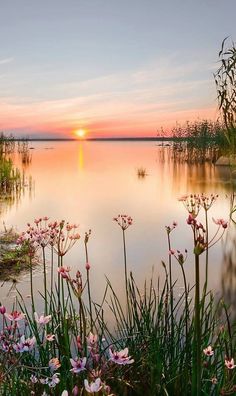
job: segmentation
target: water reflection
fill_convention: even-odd
[[[81,142],[79,143],[78,154],[78,164],[79,170],[83,170],[84,166],[84,155],[83,142]]]
[[[94,300],[99,302],[105,283],[105,274],[120,288],[120,280],[123,275],[123,262],[120,236],[112,221],[113,217],[120,213],[126,213],[134,217],[134,224],[127,235],[128,268],[132,270],[139,285],[143,284],[144,278],[149,278],[153,267],[156,278],[164,273],[160,262],[168,258],[168,249],[165,232],[165,226],[174,220],[178,222],[178,226],[173,236],[173,247],[182,251],[186,248],[190,251],[186,271],[189,284],[193,283],[194,268],[191,253],[192,236],[186,223],[186,212],[178,200],[179,196],[192,192],[209,194],[214,193],[220,196],[209,215],[213,217],[229,217],[229,201],[226,197],[231,189],[231,180],[226,170],[215,167],[211,162],[200,165],[173,160],[170,146],[161,147],[151,142],[85,142],[53,142],[53,150],[49,150],[46,142],[33,143],[35,148],[32,161],[25,170],[27,177],[30,173],[35,181],[34,199],[30,199],[27,193],[22,195],[21,204],[17,207],[14,203],[8,212],[3,213],[2,217],[6,224],[16,226],[20,230],[24,230],[26,223],[37,217],[48,215],[53,220],[65,219],[70,222],[79,224],[81,236],[88,229],[93,229],[90,245],[91,279]],[[209,280],[209,287],[219,289],[221,282],[222,249],[220,244],[210,251]],[[79,268],[83,273],[85,260],[82,242],[77,248],[73,249],[68,256],[66,265],[70,265],[75,272]],[[137,170],[140,166],[149,172],[143,184],[137,176]],[[26,277],[19,287],[23,295],[29,294],[29,283]],[[173,278],[182,281],[180,269],[177,264],[173,269]],[[38,271],[35,277],[39,291],[41,286],[41,275]],[[15,155],[15,165],[21,167],[21,158]],[[0,290],[0,297],[6,295],[6,285]],[[201,280],[204,284],[204,271],[202,271]]]

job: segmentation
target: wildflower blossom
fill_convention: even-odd
[[[195,194],[189,194],[191,195],[186,195],[179,198],[179,201],[183,202],[184,205],[189,214],[194,218],[196,218],[197,217],[201,207],[201,201],[199,195]]]
[[[38,382],[38,378],[34,375],[32,374],[30,378],[31,382],[34,384]]]
[[[17,311],[13,311],[11,314],[6,312],[4,315],[5,315],[5,317],[11,321],[13,321],[17,322],[24,319],[25,318],[25,314]]]
[[[45,325],[50,322],[51,318],[51,315],[46,316],[42,315],[39,317],[37,313],[38,312],[34,312],[34,317],[36,322],[40,325]]]
[[[173,221],[172,225],[170,226],[165,226],[167,233],[170,234],[177,226],[177,222]]]
[[[84,370],[86,370],[86,364],[87,360],[85,356],[84,358],[78,358],[72,359],[71,357],[70,361],[73,369],[69,370],[75,374],[76,374]]]
[[[123,365],[132,364],[134,361],[135,360],[130,358],[132,357],[128,356],[128,348],[123,349],[125,350],[117,351],[113,351],[110,349],[109,348],[110,360],[112,361],[116,363],[116,364]]]
[[[212,384],[214,384],[214,385],[218,383],[218,381],[216,377],[212,377],[211,380]]]
[[[60,381],[60,379],[58,377],[59,373],[55,373],[51,378],[50,380],[49,378],[48,385],[48,386],[52,388],[56,386]]]
[[[79,394],[79,389],[77,385],[76,384],[72,390],[72,395],[74,396],[78,396]]]
[[[45,338],[46,338],[47,341],[52,342],[55,340],[55,335],[53,334],[46,334]]]
[[[203,348],[203,353],[207,356],[211,356],[215,353],[214,352],[211,346],[209,344],[209,346],[204,349]]]
[[[58,358],[52,358],[49,362],[49,367],[51,371],[56,371],[60,366],[61,368],[61,365]]]
[[[123,231],[127,229],[129,226],[133,224],[133,220],[130,216],[126,215],[119,215],[116,217],[112,219],[117,222],[117,224],[121,227]]]
[[[3,316],[6,312],[6,310],[5,306],[2,306],[1,304],[0,308],[0,312]]]
[[[85,388],[88,393],[94,393],[98,392],[102,389],[102,385],[101,380],[102,379],[98,378],[94,381],[96,382],[92,382],[89,384],[87,379],[84,380],[84,384]]]
[[[226,229],[228,225],[228,222],[221,218],[220,219],[216,219],[212,218],[213,222],[217,225],[222,226],[223,229]]]
[[[70,271],[70,267],[61,267],[59,268],[58,269],[58,273],[63,277],[61,278],[68,279],[69,279],[69,275],[68,274]]]
[[[211,207],[218,197],[218,195],[216,194],[211,194],[210,196],[204,195],[206,194],[202,194],[198,196],[200,197],[199,198],[200,204],[204,209],[204,210],[208,211]]]
[[[225,366],[229,369],[234,369],[236,366],[234,362],[234,359],[232,358],[230,359],[225,359]]]
[[[97,344],[98,340],[98,336],[93,334],[90,332],[88,337],[87,338],[87,342],[88,346],[90,349],[94,347]]]
[[[24,352],[28,352],[28,351],[32,350],[36,342],[36,338],[34,337],[26,339],[25,340],[25,335],[22,335],[19,342],[14,345],[13,346],[13,347],[16,352],[20,352],[20,353]]]

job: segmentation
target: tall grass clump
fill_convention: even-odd
[[[218,103],[219,109],[221,112],[225,128],[225,133],[224,135],[227,141],[229,149],[231,153],[235,154],[236,144],[236,50],[234,41],[228,48],[224,48],[228,38],[227,36],[222,43],[221,49],[219,53],[219,61],[220,65],[215,74],[214,74],[217,92]]]
[[[184,124],[178,124],[171,130],[170,134],[174,139],[172,146],[172,158],[176,161],[181,161],[189,163],[201,163],[210,162],[215,163],[224,151],[227,143],[224,136],[224,125],[218,121],[214,122],[209,120],[201,120],[192,122],[188,121]]]
[[[63,221],[49,221],[48,217],[36,219],[18,238],[19,246],[27,246],[30,261],[36,251],[42,258],[43,287],[40,304],[36,298],[37,286],[34,279],[32,265],[30,271],[30,304],[26,304],[20,292],[13,307],[0,306],[1,325],[0,340],[0,395],[115,395],[119,396],[164,395],[233,395],[236,389],[235,340],[235,325],[231,322],[230,309],[222,300],[217,300],[207,287],[207,279],[209,260],[208,252],[223,236],[229,223],[222,219],[215,219],[215,232],[212,236],[209,230],[209,212],[218,196],[192,195],[180,198],[188,212],[186,224],[192,234],[192,252],[181,252],[172,246],[172,233],[177,232],[178,226],[176,222],[166,227],[168,263],[162,262],[164,280],[154,277],[141,288],[136,284],[134,275],[130,273],[127,257],[127,232],[132,232],[133,220],[130,216],[120,215],[114,218],[121,231],[121,242],[124,266],[125,305],[121,304],[119,292],[108,279],[102,301],[98,303],[92,300],[93,285],[90,278],[91,266],[88,247],[91,231],[84,235],[85,265],[74,273],[65,263],[67,254],[81,239],[77,226]],[[181,295],[177,296],[173,269],[174,265],[180,266],[184,288]],[[186,262],[190,259],[195,270],[195,284],[190,286],[185,273]],[[206,279],[204,284],[200,285],[199,266],[205,266]],[[198,213],[203,210],[205,214],[204,224],[198,221]],[[109,323],[106,318],[109,310],[113,320]]]

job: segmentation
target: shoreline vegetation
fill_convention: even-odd
[[[179,225],[174,221],[165,228],[167,243],[167,261],[162,263],[165,284],[160,286],[160,275],[153,277],[140,288],[136,285],[134,273],[129,272],[127,235],[136,224],[130,216],[122,214],[113,219],[121,231],[121,252],[124,264],[123,278],[117,290],[108,280],[101,303],[93,301],[93,285],[89,277],[94,268],[90,260],[89,243],[92,234],[90,229],[83,237],[79,234],[77,225],[61,221],[52,221],[47,217],[35,219],[18,237],[18,245],[27,250],[30,264],[30,303],[26,302],[16,287],[17,297],[13,307],[0,305],[0,391],[3,396],[33,395],[86,396],[144,396],[167,395],[171,396],[234,395],[236,387],[236,328],[232,322],[230,309],[222,299],[218,299],[208,290],[209,250],[222,240],[229,226],[229,220],[213,219],[213,230],[210,226],[210,209],[218,199],[217,195],[200,195],[181,196],[180,201],[186,211],[186,226],[192,235],[192,248],[181,252],[172,244],[172,234],[178,231]],[[66,255],[78,243],[84,244],[84,265],[75,272],[68,268]],[[33,277],[32,257],[35,250],[40,257],[43,276],[43,291],[39,293]],[[177,297],[172,272],[175,265],[179,266],[182,272],[183,292]],[[185,265],[192,265],[195,271],[195,285],[190,285],[185,273]],[[124,287],[126,304],[121,306],[119,292]],[[201,267],[205,272],[205,283],[200,285],[199,273]],[[108,309],[113,317],[112,326],[105,318]],[[198,217],[200,211],[204,213],[205,223],[199,222]],[[36,294],[41,297],[40,310],[36,303]],[[233,206],[230,214],[232,218],[236,210]]]

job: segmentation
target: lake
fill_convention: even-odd
[[[8,226],[15,226],[19,232],[26,228],[26,224],[39,217],[48,216],[52,220],[64,220],[79,224],[81,239],[66,257],[65,264],[71,267],[74,271],[78,269],[85,273],[85,256],[83,240],[84,233],[90,229],[92,233],[89,243],[89,259],[91,266],[92,298],[98,302],[101,298],[105,284],[105,275],[111,280],[116,290],[122,290],[123,274],[122,237],[121,230],[112,219],[119,214],[128,214],[134,219],[133,225],[126,231],[127,243],[128,267],[133,273],[138,284],[142,285],[145,279],[150,278],[153,268],[155,279],[165,276],[160,260],[168,261],[168,248],[165,227],[175,221],[179,224],[171,235],[173,249],[188,250],[188,257],[185,267],[189,283],[193,285],[194,271],[192,253],[192,237],[189,227],[186,223],[187,211],[177,198],[187,193],[220,194],[210,213],[210,218],[229,218],[231,188],[230,173],[226,167],[217,167],[209,163],[202,165],[190,165],[186,163],[173,161],[170,147],[159,146],[154,142],[99,142],[79,141],[77,142],[30,142],[32,161],[27,165],[22,165],[21,156],[15,152],[13,157],[15,165],[25,173],[26,178],[32,178],[32,184],[30,189],[26,186],[18,201],[8,207],[5,203],[1,211],[1,220]],[[224,284],[227,292],[234,283],[235,271],[232,262],[226,263],[227,259],[223,259],[222,240],[209,251],[210,264],[209,269],[209,287],[220,292]],[[11,283],[5,282],[0,287],[0,301],[5,304],[12,300],[16,294],[15,290],[9,291]],[[19,277],[18,287],[24,297],[29,296],[29,275],[25,274]],[[181,273],[178,263],[173,263],[173,278],[178,280],[176,287],[181,293],[182,283]],[[231,245],[234,241],[234,231],[231,226],[226,246],[227,258],[232,254]],[[36,288],[42,289],[42,273],[39,265],[34,274]],[[147,175],[143,177],[138,177],[138,171],[141,167],[145,168]],[[211,224],[212,235],[217,225]],[[202,284],[204,280],[204,270],[201,275]],[[204,257],[201,265],[204,269]]]

